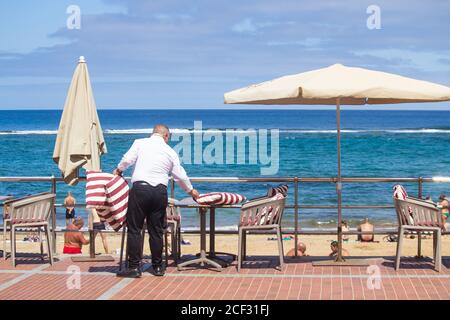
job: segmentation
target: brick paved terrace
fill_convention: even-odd
[[[10,260],[0,259],[0,300],[11,299],[76,299],[103,300],[142,299],[173,300],[222,299],[245,300],[261,299],[265,300],[352,299],[356,300],[391,299],[450,299],[450,257],[444,257],[441,273],[435,272],[431,260],[408,257],[402,259],[401,271],[396,272],[393,268],[393,257],[369,257],[372,267],[338,266],[313,266],[311,261],[325,258],[316,257],[286,258],[285,270],[281,272],[274,268],[279,263],[276,257],[253,256],[245,263],[241,272],[237,274],[235,261],[221,272],[197,266],[179,272],[171,260],[164,277],[156,277],[151,274],[152,269],[147,256],[143,265],[144,273],[141,279],[122,279],[115,276],[118,266],[118,258],[113,262],[72,262],[71,257],[62,255],[58,256],[56,263],[52,266],[35,254],[19,254],[16,268],[12,268]],[[79,283],[74,271],[80,272]]]

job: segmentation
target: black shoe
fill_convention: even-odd
[[[156,276],[164,276],[165,272],[164,268],[161,266],[153,266],[153,274]]]
[[[138,268],[135,268],[131,269],[127,269],[120,271],[116,274],[118,276],[116,277],[131,278],[140,278],[142,275],[142,273],[140,269]]]

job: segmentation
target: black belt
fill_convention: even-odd
[[[145,181],[135,181],[133,184],[133,186],[138,185],[149,186],[154,188],[162,186],[167,189],[167,186],[163,184],[158,184],[157,186],[153,186],[147,182]]]

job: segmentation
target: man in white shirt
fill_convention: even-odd
[[[125,154],[113,174],[120,174],[134,164],[134,168],[131,181],[133,185],[130,191],[128,204],[127,219],[128,233],[127,237],[128,249],[128,269],[118,273],[117,276],[122,277],[136,278],[141,276],[140,264],[142,255],[142,237],[141,233],[146,219],[150,240],[150,248],[152,256],[152,263],[155,275],[160,276],[165,275],[162,266],[163,236],[167,203],[168,202],[167,187],[170,173],[184,191],[196,199],[199,194],[193,187],[176,153],[168,144],[170,133],[166,125],[159,124],[154,127],[152,137],[135,140],[132,146]]]

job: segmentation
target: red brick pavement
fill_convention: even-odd
[[[196,267],[183,271],[178,271],[174,266],[170,266],[165,277],[155,277],[146,271],[141,279],[121,279],[114,276],[118,268],[117,262],[73,263],[70,258],[60,260],[53,266],[44,265],[42,261],[27,256],[15,269],[11,267],[9,260],[0,262],[0,299],[155,299],[159,300],[172,299],[181,300],[212,299],[233,299],[238,300],[267,299],[295,300],[316,299],[326,300],[357,299],[450,299],[450,260],[444,260],[441,274],[434,271],[431,263],[410,258],[403,258],[401,268],[397,273],[393,268],[393,257],[371,260],[377,267],[381,277],[380,286],[371,289],[370,285],[375,284],[366,267],[338,267],[312,266],[311,257],[287,261],[285,268],[282,272],[274,269],[277,264],[276,257],[254,259],[244,264],[241,274],[236,272],[235,263],[221,272]],[[80,270],[81,289],[68,289],[67,284],[69,277],[73,276],[73,270]],[[67,269],[73,265],[76,269]]]

